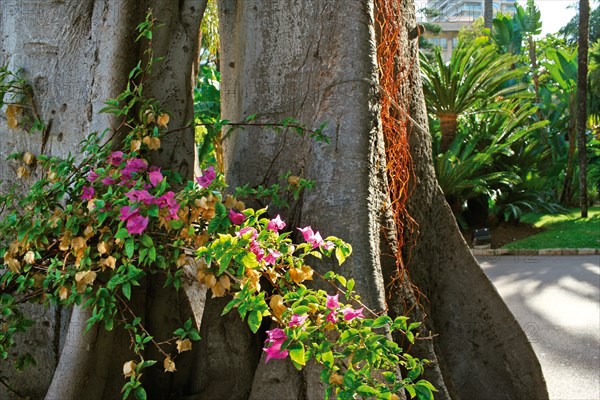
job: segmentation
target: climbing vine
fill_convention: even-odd
[[[155,99],[147,98],[142,93],[144,79],[155,61],[151,44],[154,19],[151,14],[138,27],[139,38],[148,38],[149,45],[145,59],[132,70],[127,88],[102,110],[121,121],[117,129],[89,135],[81,144],[83,152],[79,162],[72,155],[66,159],[23,151],[10,156],[21,170],[21,179],[35,171],[38,178],[24,196],[10,192],[0,197],[0,253],[4,269],[0,273],[0,357],[6,360],[17,336],[32,324],[20,312],[19,305],[26,302],[84,307],[92,310],[86,329],[100,323],[106,330],[125,329],[131,340],[132,358],[123,365],[123,398],[147,398],[141,378],[145,369],[159,363],[168,374],[177,371],[177,355],[190,350],[200,336],[192,316],[174,332],[171,339],[158,343],[130,305],[133,289],[151,275],[164,276],[165,285],[179,290],[186,279],[209,288],[211,296],[231,298],[222,314],[235,310],[255,334],[266,317],[276,326],[268,330],[264,348],[266,363],[273,359],[288,359],[300,370],[312,359],[322,366],[321,379],[326,388],[326,398],[351,399],[358,395],[366,398],[397,399],[403,390],[420,399],[432,398],[433,385],[420,378],[425,361],[413,358],[390,339],[389,332],[400,331],[412,344],[418,324],[403,317],[394,318],[368,310],[354,290],[354,281],[332,272],[321,275],[310,266],[312,260],[335,256],[340,265],[351,253],[353,247],[334,236],[324,237],[310,227],[289,228],[279,215],[269,216],[268,209],[250,209],[235,195],[227,194],[227,185],[219,170],[210,165],[193,181],[185,182],[178,173],[148,163],[149,154],[160,149],[162,136],[169,133],[170,116]],[[15,97],[5,110],[13,128],[25,127],[21,112],[27,108],[27,97]],[[20,75],[6,73],[1,83],[4,93],[15,81],[25,85]],[[301,133],[319,139],[323,133],[304,129],[295,121],[286,121]],[[287,178],[291,190],[303,190],[310,182]],[[330,290],[316,289],[307,283],[317,278],[328,283]],[[146,359],[148,347],[157,348],[163,359]],[[237,195],[259,195],[258,189],[238,188]],[[263,197],[273,197],[279,190],[262,188]],[[126,133],[121,141],[114,140],[117,131]],[[397,373],[399,365],[407,372],[403,378]],[[293,241],[295,231],[303,239]],[[229,123],[218,121],[220,127]]]

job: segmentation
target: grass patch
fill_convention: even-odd
[[[553,215],[534,213],[525,214],[521,219],[521,223],[531,224],[537,227],[545,229],[544,231],[524,239],[513,242],[503,247],[507,249],[535,249],[568,248],[600,248],[600,206],[595,206],[588,209],[588,218],[579,218],[580,210],[576,208],[569,209],[569,212],[565,214]]]

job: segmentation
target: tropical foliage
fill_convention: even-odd
[[[575,95],[577,79],[577,48],[550,34],[541,40],[535,38],[541,31],[541,15],[534,2],[529,0],[525,7],[517,5],[514,16],[498,14],[491,29],[473,29],[459,36],[459,42],[449,62],[444,62],[439,51],[422,60],[423,85],[433,139],[434,166],[441,186],[458,220],[465,227],[506,220],[518,221],[523,212],[535,211],[562,212],[563,206],[573,204],[578,195],[577,182],[575,114],[576,110]],[[592,198],[597,199],[599,167],[595,164],[600,158],[593,131],[597,132],[600,97],[598,73],[600,43],[591,46],[590,57],[588,155],[588,181]],[[474,209],[481,215],[472,219]]]

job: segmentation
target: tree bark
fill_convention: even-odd
[[[582,218],[588,218],[587,180],[587,162],[586,139],[587,113],[588,62],[589,24],[589,16],[590,12],[589,5],[589,0],[579,0],[579,29],[578,52],[577,104],[577,141],[579,168],[579,190],[580,196],[579,200]]]
[[[490,29],[491,31],[492,27],[492,23],[494,14],[493,5],[493,0],[484,0],[484,27]]]
[[[316,188],[306,193],[300,206],[300,226],[309,225],[324,232],[346,238],[354,247],[355,253],[339,271],[354,278],[367,303],[380,310],[394,305],[399,294],[405,296],[400,302],[410,306],[417,296],[404,285],[389,294],[394,298],[383,304],[382,283],[390,280],[384,273],[395,268],[382,258],[386,246],[380,233],[390,227],[385,225],[385,182],[378,166],[386,165],[378,146],[383,143],[378,118],[377,66],[373,57],[375,39],[371,1],[314,1],[309,5],[302,1],[257,3],[229,0],[220,2],[222,46],[222,86],[223,118],[238,122],[257,112],[264,123],[291,116],[314,128],[324,121],[328,123],[325,131],[331,138],[331,145],[316,143],[288,132],[280,134],[249,129],[231,134],[226,141],[225,166],[228,180],[232,186],[248,182],[255,185],[274,183],[279,174],[288,171],[317,181]],[[441,398],[548,398],[539,364],[522,330],[476,262],[462,238],[434,176],[428,132],[417,128],[427,126],[416,53],[416,44],[408,41],[408,28],[399,33],[404,39],[411,78],[404,89],[405,106],[416,122],[412,126],[411,145],[416,179],[410,208],[420,227],[420,235],[410,261],[411,277],[428,297],[422,310],[430,315],[426,325],[441,336],[418,351],[422,354],[432,354],[438,361],[429,376],[442,390]],[[278,395],[287,398],[320,398],[322,394],[311,372],[299,374],[275,360],[266,365],[260,363],[254,378],[251,399]],[[415,27],[414,3],[402,0],[406,27]],[[325,264],[320,268],[331,269],[333,265]]]
[[[22,129],[8,130],[4,120],[0,119],[0,180],[14,181],[14,164],[3,162],[10,151],[29,151],[37,155],[43,149],[46,154],[65,157],[69,152],[77,154],[80,141],[91,131],[102,131],[111,126],[111,118],[98,114],[104,101],[115,96],[125,88],[128,74],[144,51],[135,42],[135,26],[144,20],[148,7],[152,7],[158,20],[166,25],[155,32],[153,43],[156,55],[166,56],[164,61],[155,65],[153,73],[145,86],[145,92],[157,98],[171,115],[170,126],[182,127],[193,121],[193,91],[199,42],[199,25],[207,0],[187,0],[174,2],[164,0],[132,1],[87,0],[74,2],[3,0],[0,4],[0,61],[9,60],[12,70],[23,68],[27,80],[32,83],[34,97],[40,117],[48,126],[46,138],[25,133]],[[82,337],[88,312],[76,308],[67,331],[66,325],[59,317],[69,316],[52,307],[48,313],[34,305],[23,308],[40,325],[27,333],[33,337],[20,348],[32,352],[39,365],[21,374],[15,373],[7,362],[0,365],[0,374],[10,376],[10,382],[17,391],[34,399],[95,399],[118,398],[124,381],[121,374],[122,363],[132,358],[127,337],[100,329],[96,335],[93,331]],[[179,303],[185,309],[186,299],[174,292],[147,297],[147,293],[153,294],[158,283],[150,279],[147,286],[134,296],[134,304],[160,342],[162,337],[171,337],[174,325],[181,325]],[[186,178],[192,178],[194,170],[194,138],[193,127],[171,135],[162,142],[161,154],[150,162],[179,172]],[[191,371],[191,355],[182,360],[178,366],[184,372],[174,377],[170,374],[147,371],[149,393],[159,398],[168,398],[172,392],[183,393],[189,387],[187,372]],[[12,398],[13,394],[5,392],[1,385],[0,398]]]

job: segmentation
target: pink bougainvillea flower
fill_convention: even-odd
[[[139,215],[139,211],[137,208],[129,206],[124,206],[120,208],[120,213],[119,218],[121,221],[125,221],[132,217],[132,216]]]
[[[151,205],[154,199],[154,196],[150,194],[147,190],[139,190],[135,189],[125,194],[132,202],[140,202],[146,205]]]
[[[99,176],[99,174],[94,171],[90,171],[86,178],[87,181],[90,182],[95,182]]]
[[[283,343],[287,338],[287,336],[282,328],[275,328],[271,330],[269,330],[266,332],[268,336],[267,341],[268,342],[273,343],[278,342]]]
[[[336,323],[337,321],[336,312],[334,311],[332,311],[327,314],[326,319],[327,322]]]
[[[337,294],[334,296],[327,295],[326,298],[326,307],[330,309],[330,310],[334,310],[338,308],[339,306],[339,294]]]
[[[146,228],[150,219],[139,214],[135,214],[137,215],[131,216],[128,220],[127,218],[126,228],[129,234],[141,234]]]
[[[236,237],[241,237],[246,236],[246,239],[255,239],[258,235],[258,233],[256,229],[252,227],[245,227],[236,232]],[[250,235],[247,234],[251,232],[252,234]]]
[[[123,161],[123,152],[121,151],[115,151],[110,154],[107,160],[110,165],[117,166]]]
[[[280,215],[277,215],[277,216],[269,221],[267,225],[267,229],[276,232],[285,228],[286,224],[282,219],[281,221]]]
[[[150,170],[149,175],[149,179],[153,187],[155,187],[163,180],[163,176],[160,170],[160,168],[155,167],[151,167]]]
[[[267,356],[265,362],[266,363],[267,363],[272,359],[284,359],[288,356],[289,352],[288,350],[281,350],[281,344],[274,344],[267,348],[263,348],[263,352],[264,350],[267,354]]]
[[[360,307],[362,308],[356,310],[350,307],[347,307],[341,310],[344,316],[344,320],[348,321],[351,320],[355,318],[364,318],[363,311],[364,307]]]
[[[305,322],[308,317],[308,315],[301,316],[297,314],[294,314],[288,324],[289,327],[297,327],[301,326]]]
[[[126,165],[121,171],[123,179],[131,179],[133,173],[146,171],[148,165],[146,161],[140,158],[134,158],[126,160]]]
[[[234,209],[230,209],[229,215],[228,216],[231,223],[235,225],[239,225],[243,223],[245,219],[246,218],[244,214],[234,211]]]
[[[323,250],[330,250],[334,248],[335,248],[335,244],[333,242],[329,241],[322,243]]]
[[[249,250],[256,255],[256,259],[260,262],[264,257],[264,251],[257,242],[253,240],[250,244]]]
[[[110,177],[106,177],[101,180],[101,181],[103,184],[108,186],[113,185],[117,182],[116,180]]]
[[[267,265],[271,265],[275,264],[276,260],[281,256],[281,253],[275,250],[269,248],[267,256],[264,259],[264,260]]]
[[[267,331],[268,338],[265,342],[266,344],[270,344],[270,346],[262,349],[267,353],[266,362],[267,362],[271,359],[283,359],[287,357],[289,353],[288,350],[281,350],[281,347],[287,338],[287,336],[283,330],[279,328],[275,328],[275,329]]]
[[[81,199],[84,200],[91,200],[93,197],[95,192],[93,187],[84,186],[83,188],[83,192],[81,196]]]
[[[141,234],[146,228],[150,219],[139,214],[139,209],[129,206],[124,206],[120,208],[120,212],[119,219],[122,221],[126,221],[126,228],[129,234]]]
[[[196,182],[202,187],[205,188],[209,186],[216,177],[216,174],[213,166],[211,166],[206,169],[202,171],[202,175],[196,178]]]
[[[160,209],[164,208],[168,208],[169,215],[166,219],[168,220],[173,219],[177,219],[179,218],[177,214],[179,210],[180,206],[175,198],[175,192],[169,191],[158,198],[154,200],[154,203],[158,205]]]
[[[298,228],[302,233],[304,239],[307,243],[311,244],[313,248],[316,248],[324,244],[324,242],[319,232],[314,232],[310,226],[308,226],[304,228]]]
[[[314,237],[314,233],[311,227],[309,226],[308,226],[304,228],[296,228],[302,233],[304,240],[308,242],[310,238]]]

